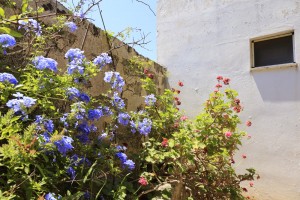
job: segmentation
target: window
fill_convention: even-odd
[[[293,40],[294,32],[292,31],[291,31],[283,33],[277,34],[261,37],[254,39],[251,40],[252,57],[252,61],[251,66],[253,68],[274,65],[278,65],[294,63],[294,49]]]

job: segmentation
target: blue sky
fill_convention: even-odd
[[[156,53],[156,17],[147,6],[135,0],[101,0],[100,7],[102,11],[102,15],[104,19],[105,25],[107,30],[114,32],[116,34],[121,31],[129,27],[141,29],[145,35],[149,33],[149,34],[145,40],[152,41],[144,46],[150,50],[146,50],[138,46],[134,47],[138,52],[144,56],[156,61],[157,56]],[[89,13],[88,17],[94,19],[93,23],[97,26],[103,29],[103,27],[97,6]],[[156,0],[142,0],[146,3],[151,7],[154,12],[156,12]],[[140,37],[139,33],[132,33],[131,37],[128,41],[132,41],[132,36],[135,39],[141,38]],[[73,2],[69,0],[68,2]]]

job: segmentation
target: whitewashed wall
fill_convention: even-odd
[[[242,116],[243,121],[251,119],[253,126],[249,128],[242,125],[252,136],[251,140],[245,142],[245,146],[241,149],[240,154],[247,153],[247,159],[242,161],[237,154],[237,159],[242,162],[238,168],[252,167],[256,168],[261,177],[250,191],[257,199],[288,200],[300,200],[300,74],[299,69],[295,67],[276,69],[268,69],[260,71],[250,71],[250,39],[255,37],[293,29],[295,33],[295,59],[300,65],[300,0],[158,0],[157,17],[158,36],[157,40],[158,48],[158,63],[167,67],[170,73],[170,84],[176,87],[178,80],[183,81],[185,85],[181,90],[182,108],[186,110],[187,114],[191,117],[195,116],[201,109],[201,105],[208,96],[209,92],[213,91],[217,74],[231,78],[231,86],[238,91],[245,107]]]

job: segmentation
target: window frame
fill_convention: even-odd
[[[268,68],[275,68],[290,67],[297,66],[295,58],[295,43],[294,30],[285,30],[287,31],[283,31],[271,34],[255,37],[250,39],[250,69],[252,70]],[[287,37],[285,36],[292,36],[292,47],[293,53],[292,58],[293,56],[293,62],[287,63],[278,64],[272,65],[259,66],[255,66],[255,62],[254,45],[257,42],[259,42],[274,39],[283,37]]]

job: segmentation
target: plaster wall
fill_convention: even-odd
[[[294,43],[295,61],[300,63],[300,0],[183,0],[174,1],[170,0],[158,0],[157,17],[157,26],[158,32],[157,39],[158,63],[167,67],[170,75],[169,81],[171,86],[176,86],[178,81],[183,81],[185,86],[181,90],[181,97],[182,103],[181,108],[186,110],[188,116],[193,117],[201,111],[202,105],[208,97],[209,93],[214,90],[217,74],[231,79],[231,87],[237,90],[244,106],[244,110],[241,116],[243,123],[250,118],[254,125],[246,129],[245,124],[240,127],[245,129],[252,135],[252,139],[245,142],[239,153],[247,153],[247,159],[243,160],[237,155],[238,170],[251,167],[256,168],[261,177],[249,191],[256,199],[289,200],[296,200],[300,199],[300,99],[300,73],[298,67],[289,67],[276,69],[272,68],[256,71],[250,71],[250,39],[256,37],[294,29]]]

